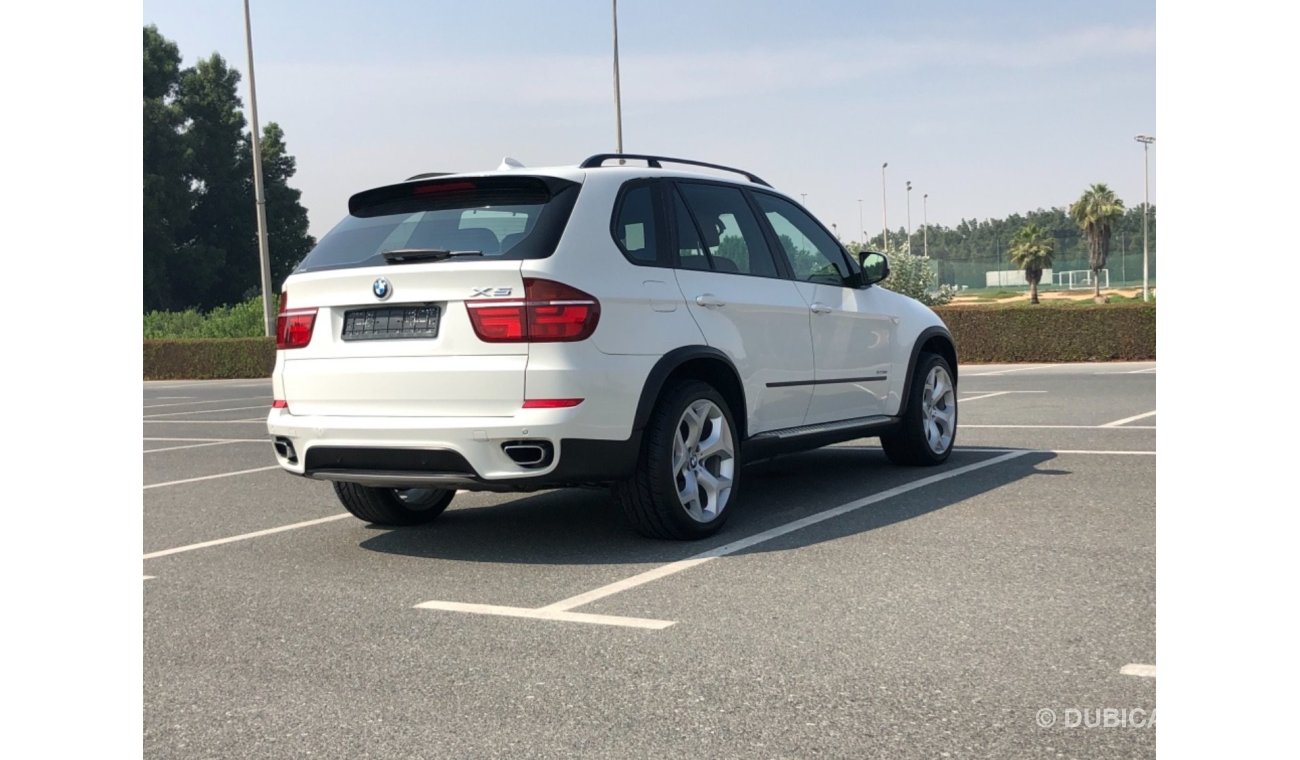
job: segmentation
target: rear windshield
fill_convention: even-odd
[[[399,249],[438,249],[481,252],[484,259],[535,259],[550,256],[564,229],[580,186],[564,179],[536,177],[491,177],[483,178],[429,180],[383,187],[357,194],[349,200],[350,214],[326,234],[298,266],[296,272],[385,265],[384,252]]]

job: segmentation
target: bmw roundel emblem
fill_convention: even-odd
[[[378,299],[383,300],[387,298],[391,295],[392,289],[388,280],[383,277],[379,277],[374,282],[372,288],[373,293]]]

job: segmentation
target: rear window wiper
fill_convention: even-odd
[[[440,261],[455,257],[470,256],[482,256],[484,252],[475,250],[455,250],[431,248],[407,248],[403,249],[395,249],[382,252],[382,255],[387,263],[392,264],[410,263],[424,261]]]

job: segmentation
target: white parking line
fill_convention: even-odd
[[[241,397],[225,399],[218,399],[199,401],[193,401],[178,403],[144,405],[143,408],[146,409],[204,404],[232,402],[251,400],[270,400],[270,395],[265,396],[247,397]],[[160,398],[193,398],[191,397],[157,397]]]
[[[272,465],[270,466],[223,473],[167,482],[146,485],[142,486],[144,490],[221,478],[266,471],[270,470],[281,469],[280,465]]]
[[[1002,370],[996,370],[991,372],[975,373],[966,372],[961,373],[961,377],[978,377],[999,376],[1007,374],[1061,366],[1060,364],[1045,364]]]
[[[924,478],[831,508],[695,555],[539,608],[522,608],[461,603],[434,600],[417,604],[416,608],[550,620],[645,628],[657,630],[671,626],[675,621],[629,618],[573,613],[572,609],[691,568],[713,559],[735,553],[812,525],[831,519],[896,496],[1025,455],[1028,451],[1010,451],[999,456]]]
[[[142,453],[148,454],[212,446],[234,443],[239,441],[227,440],[216,440],[203,443],[197,443],[153,449],[145,449]],[[263,444],[267,441],[261,441]]]
[[[216,413],[254,409],[265,409],[269,411],[269,405],[263,404],[259,405],[229,408],[205,410],[191,410],[176,412],[151,414],[143,416],[147,419],[163,417],[172,417],[191,414],[201,414]]]
[[[201,424],[205,425],[212,424],[228,424],[241,423],[260,422],[265,423],[266,417],[256,417],[254,418],[246,418],[235,420],[198,420],[188,419],[176,420],[168,419],[164,420],[154,419],[144,419],[143,424]]]
[[[1132,425],[1120,427],[1112,427],[1104,425],[1035,425],[1013,424],[961,424],[959,428],[976,429],[1077,429],[1100,430],[1154,430],[1157,426],[1142,426]]]
[[[1156,666],[1151,664],[1129,664],[1124,666],[1120,670],[1121,674],[1143,677],[1156,678]]]
[[[1007,390],[1005,391],[993,392],[997,394],[1043,394],[1049,392],[1045,390]],[[984,393],[983,391],[973,390],[964,390],[959,393],[970,393],[975,394]]]
[[[1026,453],[1068,454],[1083,455],[1146,455],[1155,456],[1157,452],[1149,450],[1080,450],[1058,449],[1020,449],[985,447],[971,447],[955,446],[952,451],[967,453],[1005,453],[1011,451],[1022,451]],[[834,445],[826,448],[834,450],[849,450],[884,451],[880,446]]]
[[[1132,422],[1154,416],[1156,415],[1156,411],[1154,410],[1149,412],[1125,418],[1104,424],[1100,427],[1110,428],[1123,426],[1127,423]]]
[[[1011,391],[1000,391],[998,392],[993,392],[966,398],[959,398],[959,402],[962,403],[1004,395],[1008,395]]]
[[[606,625],[659,630],[673,625],[675,621],[670,621],[572,612],[542,608],[525,608],[440,601],[435,600],[416,605],[417,608],[477,614]]]
[[[148,442],[183,442],[216,441],[250,443],[265,443],[269,441],[269,438],[242,439],[216,438],[180,437],[145,437],[141,440]]]
[[[143,559],[147,560],[195,550],[254,538],[325,523],[351,517],[349,512],[326,517],[277,527],[199,543],[144,554]]]

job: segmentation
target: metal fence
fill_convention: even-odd
[[[1010,261],[1005,258],[999,261],[931,261],[936,265],[939,283],[972,289],[983,289],[988,287],[986,273],[1014,269]],[[1106,268],[1109,272],[1110,288],[1125,288],[1142,287],[1143,257],[1140,250],[1135,253],[1131,251],[1124,253],[1114,252],[1109,256]],[[1059,272],[1090,269],[1087,258],[1058,258],[1053,261],[1052,271]],[[1149,256],[1149,283],[1155,285],[1157,266],[1157,254],[1152,250]],[[1028,287],[1022,277],[1016,277],[1013,284],[1006,284],[1007,288]],[[1039,288],[1044,290],[1057,288],[1045,276]]]

